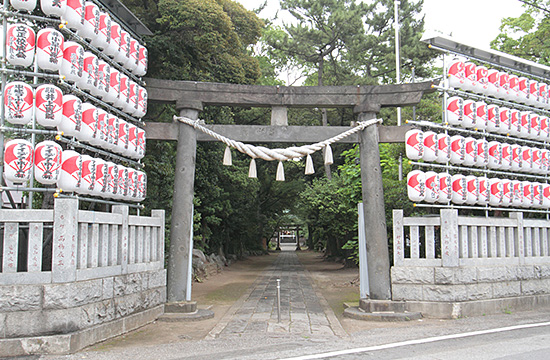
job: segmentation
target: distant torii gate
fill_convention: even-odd
[[[434,91],[430,82],[396,85],[354,86],[323,86],[301,87],[261,86],[146,79],[149,98],[151,102],[175,103],[180,116],[196,120],[204,105],[259,107],[272,107],[271,126],[217,125],[207,125],[210,129],[229,138],[247,143],[318,143],[345,131],[350,127],[287,126],[287,107],[318,108],[352,108],[359,121],[374,119],[381,107],[413,106],[419,103],[423,94]],[[190,254],[192,223],[196,150],[196,141],[214,141],[210,137],[183,123],[158,123],[150,122],[146,124],[147,139],[168,140],[178,140],[177,151],[168,270],[167,302],[180,302],[186,300],[186,286],[191,259]],[[391,290],[382,178],[378,142],[403,142],[407,127],[370,126],[360,132],[341,141],[345,143],[360,143],[362,194],[364,209],[370,294],[370,299],[391,299]]]

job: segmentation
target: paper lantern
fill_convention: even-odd
[[[487,95],[495,97],[498,97],[500,88],[500,80],[499,78],[500,74],[498,70],[494,69],[489,69],[488,72],[488,78]]]
[[[487,127],[488,117],[487,110],[487,106],[485,102],[481,101],[477,101],[476,103],[475,101],[476,117],[475,128],[479,130],[485,130]]]
[[[541,149],[541,174],[547,175],[549,174],[550,166],[550,151],[545,149]]]
[[[128,124],[128,147],[124,153],[123,155],[127,157],[135,159],[136,157],[137,159],[138,149],[137,128],[136,126],[132,124]]]
[[[77,135],[77,139],[84,142],[91,143],[95,133],[97,124],[98,114],[97,108],[93,105],[86,102],[82,104],[82,124],[81,131]]]
[[[146,89],[144,87],[138,86],[138,109],[136,113],[135,114],[136,117],[141,118],[146,115],[147,111],[148,94]]]
[[[505,107],[500,107],[499,110],[499,127],[497,132],[503,134],[509,134],[511,130],[511,119],[510,121],[511,112],[509,108]]]
[[[513,192],[512,181],[508,179],[503,179],[501,180],[502,186],[502,206],[507,207],[512,206],[513,202]]]
[[[529,138],[533,140],[538,140],[540,135],[540,127],[541,127],[539,115],[533,112],[532,111],[530,118],[530,123]]]
[[[36,89],[35,114],[37,123],[45,127],[56,127],[62,122],[63,100],[63,95],[60,89],[53,85],[47,84],[43,84]]]
[[[501,167],[502,163],[502,144],[496,141],[492,141],[488,143],[489,148],[488,167],[494,169],[498,169]]]
[[[136,201],[141,201],[145,199],[147,194],[147,177],[146,173],[141,171],[137,171],[137,192]]]
[[[512,144],[511,147],[511,170],[515,172],[523,171],[522,170],[522,149],[521,145],[516,144]]]
[[[527,208],[528,208],[532,207],[533,203],[533,185],[531,182],[527,181],[522,181],[523,194],[523,198],[522,207]]]
[[[48,16],[57,17],[59,18],[63,16],[66,10],[66,6],[67,0],[40,0],[40,4],[42,12]]]
[[[6,143],[4,147],[4,178],[7,180],[19,185],[26,183],[31,177],[33,162],[33,148],[30,142],[22,139],[14,139]]]
[[[424,199],[426,202],[433,203],[437,202],[439,198],[439,177],[438,173],[431,171],[425,172],[425,192],[426,194]]]
[[[466,182],[466,177],[461,174],[456,174],[452,176],[452,202],[456,204],[464,204],[466,201],[466,195],[467,197],[466,190],[467,185]]]
[[[98,79],[96,88],[92,89],[92,93],[96,96],[104,100],[108,97],[111,90],[110,84],[110,80],[111,68],[109,64],[102,60],[98,60]]]
[[[476,124],[476,114],[477,116],[475,105],[475,101],[471,100],[464,100],[463,105],[464,106],[463,111],[463,117],[462,126],[466,128],[474,128]]]
[[[464,163],[465,155],[465,138],[459,135],[455,135],[451,137],[451,155],[450,162],[454,164],[462,164]]]
[[[110,43],[111,37],[111,19],[110,15],[105,12],[101,11],[99,13],[98,28],[98,32],[96,36],[92,38],[91,44],[96,47],[103,50],[107,49]]]
[[[483,206],[488,204],[489,202],[490,196],[489,185],[489,181],[487,177],[478,177],[478,199],[477,204]]]
[[[42,184],[56,184],[59,179],[61,170],[62,156],[62,147],[53,141],[44,141],[39,143],[35,146],[34,159],[34,174],[36,181]]]
[[[108,171],[107,164],[104,160],[97,158],[94,159],[95,171],[95,176],[93,190],[93,195],[98,196],[104,197],[107,190],[108,182]]]
[[[107,103],[115,105],[119,99],[120,89],[120,72],[114,67],[110,67],[109,85],[109,91],[106,95],[104,99]]]
[[[532,165],[531,172],[537,174],[543,173],[542,172],[541,151],[541,150],[537,148],[532,148]]]
[[[82,77],[84,68],[84,51],[83,47],[75,42],[69,41],[64,42],[63,57],[61,65],[60,74],[64,76],[66,81],[74,83],[79,83]]]
[[[136,39],[132,38],[130,39],[129,48],[129,58],[125,66],[129,71],[133,72],[137,69],[139,61],[139,49],[140,45],[138,41]]]
[[[464,101],[461,97],[455,96],[447,99],[446,116],[446,121],[450,124],[455,126],[459,126],[462,124],[463,118],[464,105]]]
[[[409,172],[407,176],[407,191],[408,197],[411,201],[416,202],[420,202],[424,200],[426,195],[425,184],[426,178],[425,173],[419,170],[414,170]]]
[[[492,132],[498,132],[500,124],[500,114],[499,107],[496,105],[492,104],[487,106],[487,115],[488,119],[487,124],[487,131]]]
[[[33,116],[34,96],[34,92],[31,86],[21,81],[15,81],[7,84],[5,90],[4,104],[5,118],[9,123],[23,125],[27,124],[31,121]]]
[[[504,170],[509,170],[511,169],[512,157],[512,152],[511,145],[506,143],[502,143],[502,148],[501,169]]]
[[[24,11],[32,12],[35,8],[36,6],[36,0],[10,0],[10,4],[17,10]]]
[[[111,114],[108,114],[108,137],[106,145],[105,143],[105,148],[112,151],[114,150],[118,142],[119,122],[119,118]]]
[[[450,161],[450,147],[451,145],[450,140],[450,136],[447,134],[443,133],[439,133],[438,135],[437,133],[437,155],[436,162],[440,163],[445,164]]]
[[[508,100],[518,102],[519,100],[519,78],[517,75],[511,74],[509,76],[509,87]]]
[[[118,173],[117,180],[117,192],[115,196],[113,196],[117,199],[123,199],[127,196],[128,192],[128,168],[120,165],[117,168]]]
[[[117,192],[118,178],[118,165],[116,164],[111,162],[107,162],[106,164],[107,168],[107,185],[106,190],[103,196],[109,198],[113,198],[115,197]]]
[[[137,128],[138,144],[138,152],[136,157],[139,161],[141,159],[145,156],[146,146],[146,131],[140,128]]]
[[[81,155],[74,151],[70,150],[64,150],[62,153],[62,162],[61,171],[57,185],[57,186],[65,192],[73,192],[77,190],[80,184],[80,178],[82,166],[82,159]]]
[[[66,0],[66,9],[62,17],[62,20],[66,21],[69,28],[78,32],[82,30],[84,26],[85,5],[83,0]]]
[[[450,174],[444,172],[438,174],[439,182],[439,193],[437,201],[438,203],[447,204],[451,202],[452,196],[452,178]]]
[[[6,58],[9,64],[16,66],[27,67],[31,66],[34,60],[35,44],[35,32],[27,25],[20,23],[8,25],[6,39]]]
[[[82,155],[82,163],[80,185],[76,191],[82,194],[93,194],[95,182],[95,159],[88,155]]]
[[[138,76],[142,76],[146,74],[148,66],[148,51],[146,47],[140,44],[139,51],[139,56],[138,65],[134,71],[133,72],[134,74]]]
[[[517,207],[521,207],[523,203],[523,191],[522,182],[518,180],[513,180],[511,185],[512,189],[512,205],[510,206]]]
[[[515,109],[511,109],[510,112],[510,132],[509,132],[511,136],[519,137],[521,130],[521,126],[520,111],[519,111]]]
[[[464,160],[463,165],[468,166],[473,166],[476,164],[477,150],[477,141],[475,138],[471,137],[467,137],[466,139],[465,137],[465,147]]]
[[[488,70],[485,66],[481,65],[477,65],[479,66],[476,66],[476,76],[477,86],[476,90],[478,93],[485,94],[487,93],[488,85]]]
[[[138,86],[135,82],[130,80],[128,84],[128,102],[125,107],[125,112],[131,115],[135,115],[138,111]]]
[[[406,132],[405,136],[406,142],[406,157],[412,160],[417,160],[421,159],[424,151],[423,142],[423,132],[417,129],[413,129]]]
[[[138,181],[137,176],[138,175],[136,170],[132,168],[128,168],[127,193],[125,199],[125,200],[132,201],[136,201]]]
[[[521,147],[522,161],[522,172],[528,172],[528,173],[532,171],[532,164],[533,166],[532,159],[532,148],[528,146],[523,146]]]
[[[461,59],[455,58],[450,64],[447,72],[448,78],[449,86],[453,88],[462,88],[465,81],[465,75],[464,70],[465,64]]]
[[[118,132],[118,139],[116,147],[113,150],[121,155],[125,153],[128,148],[128,138],[129,136],[128,132],[129,128],[129,124],[125,121],[121,119],[119,119]]]
[[[130,58],[130,45],[131,39],[130,35],[126,31],[121,28],[120,33],[120,46],[118,54],[116,55],[114,60],[120,64],[124,66],[129,60]]]
[[[466,177],[466,199],[465,203],[469,205],[473,205],[477,204],[479,195],[479,180],[476,176],[470,175]]]
[[[543,207],[543,186],[542,184],[538,182],[534,182],[533,185],[533,207],[538,209],[542,209]]]
[[[529,138],[530,134],[531,126],[531,115],[532,113],[528,111],[523,111],[521,112],[520,113],[520,124],[521,122],[520,134],[519,136],[523,138]]]
[[[534,80],[530,80],[529,85],[529,96],[528,101],[527,103],[532,106],[538,106],[539,102],[539,84],[538,82]]]
[[[92,139],[89,141],[91,145],[104,148],[108,140],[108,119],[107,112],[102,109],[97,108],[97,118],[95,130]]]
[[[537,106],[544,108],[547,106],[548,102],[548,87],[546,83],[539,82],[539,96],[538,94],[539,105]]]
[[[422,158],[424,161],[431,162],[435,161],[437,158],[437,133],[430,131],[426,131],[423,135],[423,149]]]
[[[99,32],[99,23],[100,11],[97,5],[91,1],[85,1],[84,6],[84,20],[82,28],[77,30],[77,34],[82,37],[86,39],[91,40],[98,36]]]
[[[116,21],[112,20],[111,19],[110,37],[110,41],[108,46],[104,51],[106,54],[112,58],[116,58],[117,54],[119,53],[120,47],[120,30],[121,30],[120,26]]]
[[[548,141],[550,133],[548,117],[540,114],[539,118],[540,124],[540,128],[539,139],[537,140],[544,141]]]
[[[550,208],[550,184],[543,184],[543,195],[542,193],[543,199],[543,208],[548,209]]]
[[[57,30],[49,28],[46,28],[39,31],[37,35],[36,54],[36,58],[38,67],[44,70],[59,72],[62,63],[63,57],[64,39],[62,34]]]
[[[129,80],[128,76],[122,73],[120,73],[120,85],[119,94],[118,98],[114,104],[116,107],[124,111],[128,106],[129,100]]]
[[[91,52],[87,51],[84,54],[83,70],[83,74],[77,84],[81,89],[85,89],[91,92],[93,88],[97,88],[98,74],[99,61],[96,55]]]
[[[499,73],[499,88],[498,97],[502,99],[508,99],[509,97],[509,75],[507,72],[501,71]]]
[[[479,167],[484,167],[488,165],[489,149],[488,142],[484,139],[477,139],[476,144],[477,151],[476,152],[476,163],[475,165]]]
[[[465,77],[464,83],[462,86],[463,89],[469,91],[476,91],[477,83],[476,66],[474,63],[470,62],[465,62],[464,65],[464,79]]]
[[[529,95],[529,90],[530,86],[529,85],[530,81],[528,78],[524,77],[519,77],[518,86],[518,102],[520,102],[526,104],[528,103]]]
[[[63,103],[62,120],[58,126],[57,124],[57,129],[63,132],[65,136],[70,137],[76,137],[81,130],[82,124],[82,101],[77,97],[73,95],[63,95]]]
[[[502,206],[503,196],[503,185],[501,180],[497,178],[491,178],[488,183],[489,185],[489,205],[491,206],[498,207]]]

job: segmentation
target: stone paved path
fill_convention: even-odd
[[[318,296],[306,271],[294,251],[282,251],[272,265],[260,275],[251,288],[228,312],[210,333],[211,336],[218,337],[263,333],[270,334],[299,334],[305,336],[346,336],[345,332],[322,295]],[[277,300],[277,279],[281,279],[281,321],[278,323]]]

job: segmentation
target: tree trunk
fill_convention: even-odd
[[[321,54],[319,58],[318,69],[318,84],[319,86],[323,86],[323,80],[324,62],[324,58],[322,54]],[[322,126],[327,126],[328,124],[327,112],[326,108],[322,108],[321,110],[322,118]],[[324,165],[325,171],[325,173],[328,179],[331,180],[331,170],[330,165]],[[325,147],[323,150],[323,155],[325,152]]]

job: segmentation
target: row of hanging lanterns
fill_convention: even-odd
[[[550,109],[549,95],[550,89],[546,83],[537,81],[529,78],[494,69],[489,69],[482,65],[478,65],[460,58],[455,58],[451,62],[447,69],[448,84],[451,87],[473,92],[523,104],[544,109]]]
[[[508,207],[546,209],[550,209],[550,184],[537,182],[481,177],[472,175],[466,176],[462,174],[437,173],[433,171],[424,172],[419,170],[412,170],[407,177],[407,191],[409,199],[414,202],[422,202],[446,204],[452,203],[458,205],[478,205],[482,206],[489,205],[495,207]]]
[[[91,45],[101,50],[119,64],[137,76],[146,75],[148,58],[147,48],[135,39],[116,22],[112,20],[109,14],[100,10],[98,6],[91,1],[73,0],[41,0],[41,9],[46,15],[61,18],[61,28],[65,24],[83,38],[89,40]],[[35,32],[31,27],[23,23],[9,25],[7,36],[7,60],[11,65],[27,67],[32,65],[35,47]],[[54,29],[43,29],[37,33],[36,53],[38,62],[47,63],[46,55],[52,57],[58,52],[59,47],[63,48],[63,37],[60,32]],[[36,0],[10,0],[11,4],[15,9],[32,12],[36,6]],[[55,66],[47,65],[44,69],[56,71]]]
[[[52,141],[44,141],[39,143],[33,148],[31,143],[23,139],[15,139],[5,143],[4,168],[4,175],[5,179],[19,185],[27,184],[34,172],[34,179],[41,184],[50,185],[56,184],[62,191],[130,201],[141,201],[145,198],[147,178],[144,172],[86,155],[82,155],[72,150],[63,151],[60,145]]]
[[[497,141],[490,141],[457,135],[451,135],[429,131],[424,132],[418,129],[413,129],[406,132],[406,156],[412,160],[423,160],[427,162],[438,162],[436,163],[481,167],[486,167],[496,170],[510,170],[515,172],[539,174],[546,175],[550,174],[550,150],[543,148],[524,146],[517,144],[502,143]]]

